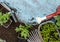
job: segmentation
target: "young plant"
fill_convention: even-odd
[[[51,23],[47,23],[43,25],[42,25],[40,29],[42,36],[44,42],[55,42],[58,41],[56,42],[60,41],[60,39],[58,35],[59,35],[57,31],[56,30],[55,24]]]
[[[56,21],[56,26],[59,27],[60,27],[60,15],[56,15],[58,16],[54,17]]]
[[[8,21],[10,17],[10,13],[5,13],[5,14],[1,12],[0,13],[0,25],[2,25]]]
[[[25,24],[25,26],[21,25],[18,27],[17,26],[15,30],[17,30],[15,31],[19,33],[19,36],[25,39],[27,39],[29,36],[29,30],[32,26],[28,24]]]

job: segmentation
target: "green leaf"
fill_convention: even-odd
[[[16,27],[15,31],[18,32],[20,31],[18,27]]]
[[[25,24],[26,28],[28,29],[33,26],[29,24]]]
[[[0,14],[0,24],[2,25],[8,21],[10,17],[10,14],[9,13],[3,14],[1,11]]]
[[[60,21],[59,21],[55,24],[58,26],[60,26]]]
[[[60,20],[60,15],[56,15],[58,16],[54,17],[56,20]]]
[[[26,29],[21,32],[21,37],[24,37],[26,39],[28,36],[29,38],[29,31]]]
[[[43,41],[45,42],[49,42],[47,41],[52,42],[58,41],[56,42],[60,41],[55,39],[56,38],[59,39],[58,36],[58,32],[56,30],[56,25],[52,23],[47,23],[45,24],[41,27],[42,29],[41,33],[43,38]],[[53,35],[53,36],[52,37],[52,35]],[[55,37],[55,38],[54,38],[54,37]]]
[[[17,32],[21,35],[22,39],[24,36],[24,39],[28,39],[26,38],[29,37],[29,28],[32,26],[28,25],[24,25],[26,26],[20,25],[18,26],[20,27],[16,27],[15,31],[16,29],[16,33]]]

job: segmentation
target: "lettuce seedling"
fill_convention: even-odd
[[[27,39],[29,36],[29,30],[32,26],[28,24],[25,24],[25,26],[21,25],[18,26],[20,27],[16,27],[15,31],[16,29],[16,33],[17,31],[21,37],[25,39]]]
[[[10,16],[10,13],[5,13],[5,14],[1,12],[0,13],[0,25],[2,25],[7,22],[10,18],[11,14]]]
[[[56,15],[58,16],[54,17],[56,21],[56,26],[60,27],[60,15]]]
[[[43,25],[42,25],[40,29],[41,30],[41,34],[44,42],[55,42],[58,41],[56,42],[60,41],[57,39],[60,39],[58,36],[59,35],[57,31],[56,32],[56,28],[55,24],[51,23],[47,23]]]

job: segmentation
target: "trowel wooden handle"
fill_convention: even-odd
[[[46,16],[46,19],[49,19],[59,14],[60,14],[60,6],[58,6],[57,10],[55,10],[57,11],[51,14]]]

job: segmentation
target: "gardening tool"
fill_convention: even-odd
[[[38,29],[36,29],[30,32],[30,37],[26,40],[29,42],[42,42],[42,39],[40,38],[38,33]]]
[[[57,8],[56,12],[53,13],[46,16],[42,18],[38,17],[36,17],[37,23],[39,24],[44,20],[49,19],[55,16],[60,14],[60,4]]]

